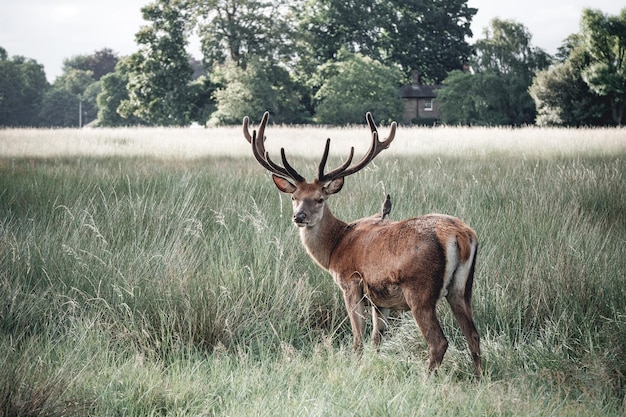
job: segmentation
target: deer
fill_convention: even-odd
[[[389,135],[381,142],[377,127],[370,112],[365,115],[371,132],[371,145],[361,160],[352,165],[354,146],[345,162],[326,173],[326,164],[330,147],[330,137],[327,141],[319,164],[317,177],[310,183],[289,164],[283,147],[280,151],[282,165],[272,160],[265,148],[265,130],[270,112],[265,112],[257,129],[250,134],[248,116],[243,118],[243,135],[251,145],[253,155],[259,164],[272,174],[272,179],[278,190],[291,196],[293,208],[293,221],[298,228],[301,242],[313,261],[330,274],[342,293],[353,336],[353,350],[362,353],[366,306],[371,307],[372,321],[372,345],[378,350],[392,310],[410,311],[429,348],[428,374],[436,373],[449,346],[436,313],[436,305],[440,299],[446,298],[467,342],[472,358],[475,376],[479,377],[482,373],[480,338],[474,321],[471,300],[478,244],[477,234],[472,228],[456,217],[442,214],[430,214],[399,221],[394,221],[375,215],[348,223],[336,218],[332,213],[327,202],[328,198],[342,190],[345,178],[362,170],[394,140],[397,124],[391,122]]]

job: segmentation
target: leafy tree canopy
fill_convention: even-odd
[[[59,89],[51,88],[46,94],[42,103],[40,116],[42,126],[51,127],[77,127],[79,124],[79,113],[80,101],[75,95],[68,91],[63,89]]]
[[[94,82],[93,73],[89,70],[82,70],[69,68],[60,76],[55,81],[51,88],[45,92],[42,104],[41,115],[42,124],[46,126],[79,127],[81,123],[84,124],[88,123],[95,119],[97,115],[97,107],[96,96],[99,91],[100,86],[100,82]]]
[[[490,26],[484,30],[483,37],[475,43],[476,56],[472,63],[475,74],[453,71],[445,81],[437,97],[441,107],[443,121],[447,123],[479,125],[512,125],[517,126],[534,123],[536,114],[535,105],[528,91],[536,71],[547,67],[552,59],[544,50],[532,47],[530,34],[523,25],[509,20],[496,19],[492,20]]]
[[[222,77],[224,87],[217,90],[214,96],[217,103],[217,110],[212,116],[208,123],[213,125],[226,124],[239,124],[244,116],[260,119],[264,111],[269,111],[273,115],[273,120],[278,123],[303,123],[304,119],[304,113],[299,103],[298,97],[293,93],[295,89],[288,72],[282,67],[256,59],[250,59],[245,70],[239,67],[233,61],[226,65]]]
[[[478,9],[468,7],[466,0],[452,0],[444,2],[433,0],[409,2],[401,0],[309,0],[295,12],[297,18],[298,52],[302,58],[311,60],[317,65],[336,59],[340,49],[359,53],[390,65],[399,65],[407,78],[413,70],[419,70],[424,79],[432,83],[438,83],[445,78],[448,71],[462,68],[469,58],[472,50],[466,39],[472,36],[470,23]]]
[[[462,68],[469,60],[472,54],[472,48],[466,41],[473,36],[470,26],[473,17],[478,10],[467,6],[467,0],[449,0],[444,2],[437,0],[409,1],[397,0],[388,2],[389,8],[386,13],[380,42],[385,62],[400,65],[407,78],[413,70],[418,70],[424,80],[433,84],[438,84],[447,76],[447,72]]]
[[[442,121],[447,124],[460,125],[473,125],[486,126],[507,125],[511,124],[509,93],[505,78],[489,71],[475,74],[456,70],[451,72],[444,82],[443,87],[439,90],[437,98],[442,112]]]
[[[586,126],[601,125],[604,116],[606,105],[601,98],[591,92],[581,76],[581,69],[577,68],[573,59],[559,63],[547,69],[538,72],[530,89],[530,93],[534,100],[537,108],[537,116],[536,123],[541,126]]]
[[[116,53],[112,50],[108,48],[104,48],[104,49],[97,51],[90,55],[78,55],[63,61],[63,72],[68,72],[73,69],[87,71],[91,71],[94,80],[97,81],[107,74],[114,71],[117,63],[119,59]]]
[[[379,0],[307,0],[299,7],[294,9],[298,40],[300,49],[299,53],[319,65],[335,59],[341,49],[351,52],[360,52],[366,55],[381,58],[377,46],[380,28],[382,27],[385,4],[380,4],[381,8],[377,8]]]
[[[189,18],[185,2],[181,1],[157,0],[142,8],[143,18],[152,23],[142,28],[136,35],[136,40],[140,47],[138,52],[130,57],[127,89],[130,97],[121,103],[119,109],[123,117],[136,116],[149,124],[160,125],[188,125],[191,108],[189,85],[193,71],[189,63],[189,58],[185,49],[187,42],[185,34],[185,26]]]
[[[292,32],[286,18],[288,0],[263,1],[257,0],[190,0],[190,6],[195,12],[206,67],[211,68],[217,64],[223,64],[228,60],[234,62],[238,66],[245,68],[249,59],[253,56],[269,59],[279,59],[289,55],[289,45],[292,38]]]
[[[124,102],[127,102],[129,98],[127,87],[130,68],[130,58],[124,58],[119,60],[115,71],[103,76],[101,80],[101,92],[97,95],[98,111],[98,125],[110,127],[125,126],[133,126],[145,124],[140,118],[131,114],[126,115],[126,117],[122,116],[123,111],[120,108]]]
[[[502,75],[515,73],[529,80],[536,70],[546,68],[551,62],[551,57],[544,50],[531,46],[531,35],[523,24],[510,20],[495,18],[490,22],[490,26],[484,29],[482,38],[475,42],[476,58],[472,60],[472,66],[475,71],[480,72],[490,71],[494,73]]]
[[[0,126],[35,126],[40,124],[39,113],[44,94],[49,87],[43,67],[34,60],[19,56],[15,56],[9,59],[8,52],[0,46]]]
[[[583,78],[593,92],[601,96],[606,96],[610,101],[613,122],[618,125],[622,124],[626,107],[626,8],[624,8],[619,15],[610,16],[598,10],[584,9],[581,21],[581,29],[584,48],[591,58],[591,63],[582,71]]]
[[[624,75],[624,58],[626,38],[625,23],[626,8],[619,16],[608,16],[597,10],[585,9],[581,19],[581,32],[570,35],[564,41],[557,54],[558,64],[546,70],[538,72],[531,87],[530,92],[537,107],[537,124],[544,125],[575,126],[589,126],[613,124],[620,124],[623,120],[626,79]]]
[[[317,103],[316,119],[319,123],[338,125],[356,123],[361,123],[366,112],[370,111],[376,120],[386,123],[400,119],[403,109],[403,104],[398,95],[398,89],[403,79],[402,73],[398,68],[390,67],[363,55],[345,52],[340,52],[340,58],[337,62],[328,64],[322,72],[326,74],[325,81],[315,96]]]

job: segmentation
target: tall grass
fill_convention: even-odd
[[[386,192],[394,199],[392,218],[399,219],[435,211],[458,215],[475,228],[481,241],[474,295],[475,316],[482,338],[486,374],[481,381],[471,381],[472,366],[463,338],[446,306],[440,308],[442,324],[451,344],[438,377],[426,377],[427,347],[410,315],[397,315],[379,353],[368,349],[359,360],[349,350],[351,334],[340,295],[331,278],[309,260],[290,221],[290,201],[276,191],[268,177],[249,157],[221,156],[190,159],[141,156],[3,157],[0,163],[0,349],[7,353],[0,361],[0,415],[531,415],[624,415],[626,372],[626,215],[626,149],[614,144],[612,150],[595,150],[517,153],[499,149],[449,152],[403,156],[381,154],[374,164],[347,180],[343,191],[329,201],[336,216],[349,220],[376,213]],[[314,160],[296,156],[293,163],[307,173],[315,171]]]

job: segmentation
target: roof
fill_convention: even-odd
[[[407,84],[401,87],[399,91],[400,98],[436,98],[437,94],[437,90],[442,86],[436,85]]]

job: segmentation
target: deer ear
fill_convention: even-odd
[[[341,190],[344,184],[344,177],[340,177],[332,181],[325,187],[324,188],[325,192],[329,195],[335,194]]]
[[[295,192],[296,188],[296,186],[292,184],[292,183],[285,179],[276,175],[272,175],[272,178],[275,184],[279,190],[285,193],[291,194],[291,193]]]

